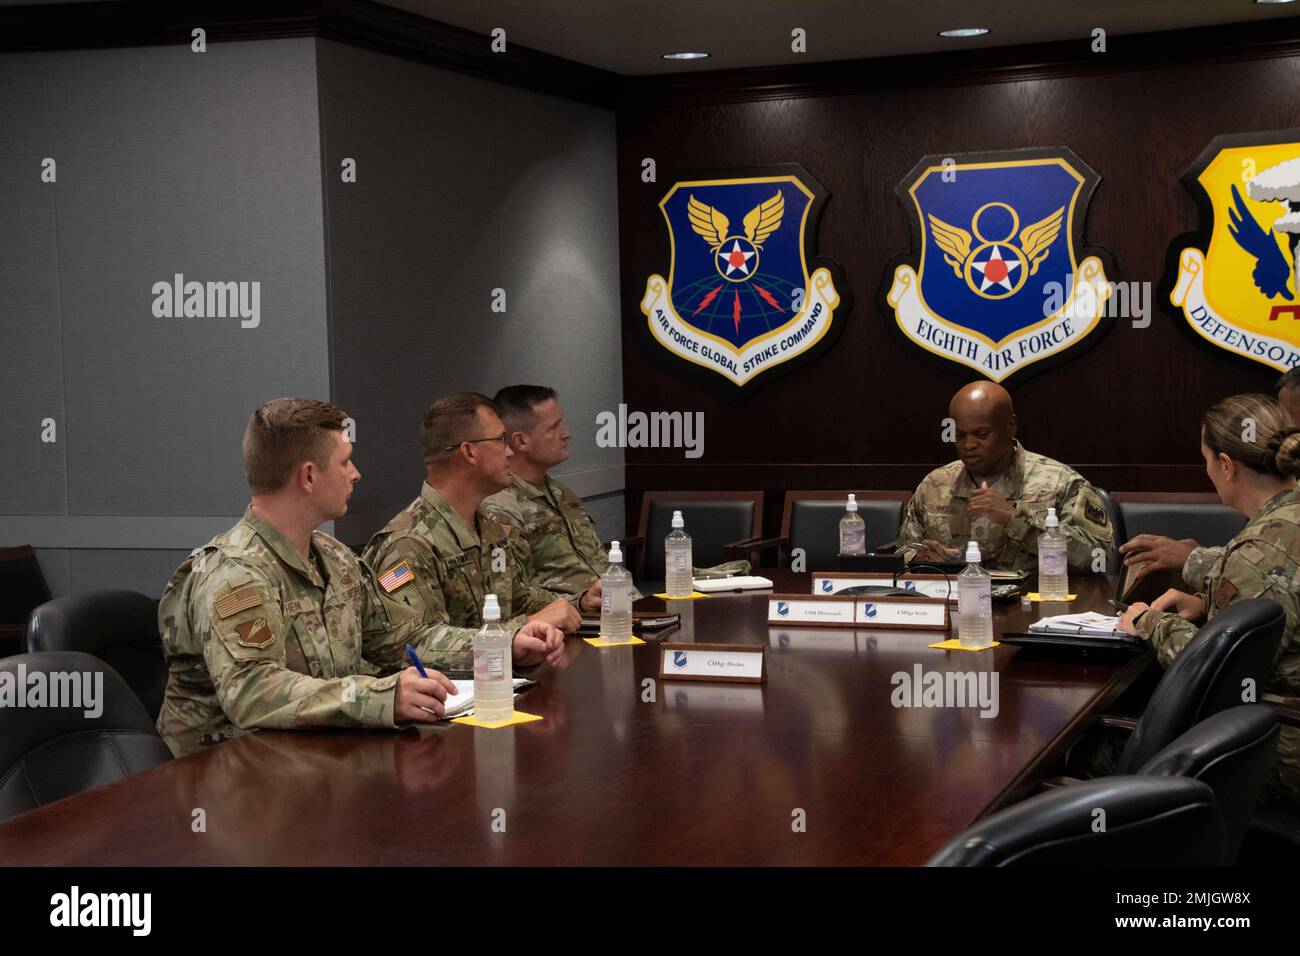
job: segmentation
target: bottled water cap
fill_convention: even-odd
[[[847,507],[847,511],[852,512],[858,511],[858,507],[854,493],[849,493],[848,496]]]
[[[623,558],[619,540],[612,540],[611,547],[608,553],[608,560],[611,562],[622,562]]]
[[[684,528],[684,521],[680,510],[674,510],[671,525],[674,529],[679,528]]]
[[[497,595],[493,593],[486,594],[483,612],[483,619],[485,622],[490,621],[499,621],[501,618],[501,612],[498,600]]]
[[[1059,527],[1059,520],[1054,507],[1049,507],[1045,525],[1047,528]]]
[[[966,561],[970,564],[978,564],[981,560],[981,555],[978,542],[972,539],[968,544],[966,551]]]

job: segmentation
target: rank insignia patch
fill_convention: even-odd
[[[743,390],[759,377],[780,368],[784,372],[828,347],[840,330],[847,307],[843,280],[836,262],[812,257],[811,246],[826,191],[800,167],[787,165],[768,169],[768,175],[688,179],[673,184],[658,205],[667,229],[670,260],[667,280],[657,274],[649,276],[641,306],[654,342],[673,355],[719,375]]]
[[[1216,136],[1182,179],[1197,201],[1200,216],[1199,231],[1177,237],[1169,248],[1160,299],[1186,320],[1194,332],[1217,347],[1284,372],[1300,363],[1300,284],[1297,280],[1297,246],[1300,242],[1300,129],[1266,133]]]
[[[1089,200],[1100,177],[1068,148],[924,157],[895,190],[911,215],[914,252],[894,261],[885,279],[884,307],[908,342],[945,361],[960,363],[999,383],[1045,360],[1059,360],[1065,352],[1096,336],[1111,290],[1105,273],[1108,258],[1103,251],[1083,248],[1083,225]]]

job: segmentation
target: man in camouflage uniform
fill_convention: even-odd
[[[493,399],[507,430],[513,452],[511,486],[483,500],[483,509],[510,531],[510,543],[532,584],[566,598],[587,615],[599,614],[601,604],[601,577],[609,563],[592,521],[577,494],[547,473],[569,458],[569,433],[554,389],[520,384],[499,390]]]
[[[338,541],[314,528],[343,514],[359,474],[353,465],[342,412],[322,402],[278,398],[253,413],[242,447],[252,500],[239,523],[187,557],[167,585],[159,609],[160,633],[170,672],[157,729],[178,756],[251,728],[386,727],[436,720],[452,682],[435,670],[425,679],[405,661],[404,646],[409,642],[424,661],[442,667],[455,649],[454,635],[424,625],[403,605],[384,599],[370,572]],[[560,648],[561,636],[545,627],[534,627],[526,639],[532,661]]]
[[[507,630],[532,621],[543,622],[569,634],[577,629],[581,617],[571,602],[529,583],[507,537],[519,534],[513,527],[507,531],[481,507],[484,498],[509,485],[511,452],[504,427],[491,400],[479,393],[456,393],[434,402],[425,414],[422,441],[427,474],[419,497],[371,538],[364,551],[365,560],[375,569],[381,589],[391,598],[409,607],[424,624],[442,628],[463,651],[459,664],[469,667],[472,638],[480,623],[486,593],[496,593]]]
[[[1262,699],[1300,707],[1300,493],[1293,488],[1274,495],[1257,512],[1250,522],[1221,552],[1208,574],[1207,587],[1195,595],[1171,590],[1150,604],[1132,604],[1121,621],[1120,628],[1150,641],[1161,664],[1167,668],[1203,623],[1234,602],[1254,597],[1265,597],[1277,602],[1285,612],[1286,622],[1283,639]],[[1278,758],[1265,795],[1300,806],[1300,731],[1283,725],[1280,736]]]
[[[1017,421],[1009,393],[994,382],[976,382],[963,387],[949,403],[959,460],[929,473],[917,488],[904,513],[897,548],[906,561],[958,560],[971,539],[979,542],[984,567],[1008,570],[1036,570],[1038,537],[1044,532],[1048,507],[1055,507],[1066,540],[1069,564],[1076,569],[1092,570],[1098,550],[1108,565],[1114,544],[1107,513],[1098,495],[1082,476],[1063,464],[1025,450],[1016,440]]]

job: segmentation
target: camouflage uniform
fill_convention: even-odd
[[[280,533],[248,508],[239,522],[185,559],[168,583],[159,606],[160,631],[169,673],[157,730],[177,756],[252,728],[355,727],[393,727],[396,675],[405,665],[404,646],[409,640],[423,659],[438,666],[445,655],[438,648],[437,637],[402,606],[382,599],[372,576],[346,546],[319,530],[311,535],[312,560],[305,560]]]
[[[1221,560],[1225,551],[1225,547],[1197,547],[1188,555],[1180,575],[1193,593],[1208,592],[1208,582],[1215,565]]]
[[[1049,458],[1026,451],[1017,440],[1009,468],[989,485],[1011,503],[1016,513],[1004,527],[981,517],[972,522],[968,512],[968,499],[976,488],[960,459],[933,471],[921,482],[905,510],[898,540],[900,553],[909,562],[919,549],[907,546],[930,538],[963,550],[969,540],[979,540],[982,562],[987,567],[1006,570],[1036,571],[1038,536],[1044,532],[1047,509],[1055,506],[1067,544],[1069,565],[1081,569],[1091,569],[1094,549],[1102,548],[1109,562],[1114,549],[1113,532],[1101,500],[1084,478],[1068,467]]]
[[[507,530],[510,544],[532,585],[547,590],[577,606],[581,596],[608,568],[607,556],[580,498],[571,490],[548,475],[540,487],[514,474],[511,486],[483,501],[482,510]]]
[[[1286,617],[1284,635],[1272,673],[1261,697],[1295,706],[1300,705],[1300,512],[1300,490],[1281,492],[1263,505],[1247,526],[1230,541],[1209,573],[1208,588],[1197,595],[1205,601],[1207,620],[1213,619],[1217,612],[1238,600],[1256,597],[1270,598],[1282,606]],[[1197,632],[1199,626],[1170,613],[1147,612],[1138,617],[1134,628],[1153,645],[1160,663],[1166,667]],[[1300,729],[1282,726],[1278,758],[1267,793],[1300,806]]]
[[[480,507],[476,515],[476,528],[471,528],[434,488],[424,482],[420,496],[372,537],[363,552],[364,560],[374,569],[382,589],[393,599],[409,606],[423,623],[437,628],[440,645],[455,648],[456,668],[472,669],[472,637],[480,626],[485,595],[490,591],[497,595],[505,628],[513,632],[525,623],[527,615],[539,611],[557,598],[551,592],[529,585],[518,560],[507,541],[507,531]],[[399,569],[404,562],[411,575],[386,584],[388,572]]]

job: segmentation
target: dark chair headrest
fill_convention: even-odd
[[[156,733],[156,726],[131,689],[113,668],[94,656],[79,652],[45,652],[15,655],[0,659],[0,699],[6,702],[0,709],[0,768],[6,769],[30,750],[57,737],[85,732],[123,731]],[[38,685],[45,697],[41,706],[13,706],[3,695],[10,693],[24,695],[24,703],[33,704]]]
[[[1221,862],[1223,841],[1222,824],[1213,793],[1207,785],[1184,777],[1115,776],[1084,782],[1041,794],[989,816],[956,838],[930,860],[928,866],[1216,865]]]
[[[1212,715],[1181,735],[1151,758],[1138,772],[1144,774],[1190,777],[1200,779],[1218,766],[1237,763],[1245,754],[1262,753],[1266,756],[1266,765],[1271,764],[1280,731],[1277,716],[1264,704],[1244,704]]]
[[[161,647],[157,621],[158,601],[134,591],[124,590],[85,591],[43,603],[33,611],[28,621],[24,644],[25,651],[32,652],[77,650],[93,654],[121,644],[148,643]]]

